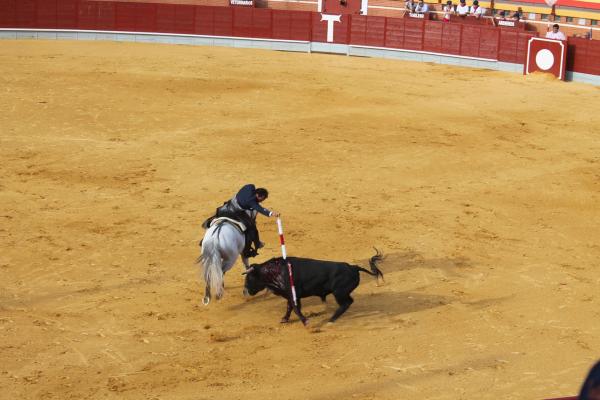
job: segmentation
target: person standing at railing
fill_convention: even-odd
[[[479,4],[478,0],[474,0],[472,5],[470,9],[469,15],[473,16],[477,18],[481,18],[485,14],[485,10],[484,8],[479,6]]]
[[[553,26],[552,24],[552,31],[549,30],[546,34],[546,38],[549,39],[562,40],[566,40],[566,35],[565,37],[564,33],[559,30],[559,26],[558,24],[554,24]],[[549,24],[548,28],[548,30],[550,26]]]
[[[412,13],[415,12],[416,4],[414,1],[415,0],[407,0],[405,3],[406,12],[408,13]]]
[[[444,22],[449,22],[451,17],[451,15],[455,14],[454,7],[451,0],[448,0],[444,6],[443,9],[444,14],[443,19]]]
[[[512,15],[513,20],[518,21],[522,19],[523,19],[523,12],[521,7],[518,7],[517,11]]]
[[[468,15],[469,11],[469,6],[466,5],[466,0],[460,0],[460,4],[456,7],[456,14],[463,17]]]
[[[419,2],[414,11],[416,13],[422,14],[428,12],[428,5],[424,3],[424,1],[423,0],[419,0]]]

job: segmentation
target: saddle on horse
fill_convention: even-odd
[[[259,234],[257,229],[255,220],[247,211],[240,208],[230,200],[226,202],[220,207],[217,208],[214,216],[208,218],[202,225],[203,229],[208,229],[211,225],[212,221],[217,218],[229,218],[241,223],[247,228],[243,232],[245,236],[245,245],[241,256],[248,258],[258,256],[258,249],[262,247],[262,244],[259,239]],[[254,249],[252,246],[254,243]]]

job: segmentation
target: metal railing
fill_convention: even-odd
[[[560,26],[563,27],[573,28],[589,32],[591,40],[594,32],[600,32],[600,27],[576,25],[577,24],[560,23]],[[521,18],[520,21],[526,23],[540,25],[546,25],[549,27],[555,23],[559,23],[552,21],[547,21],[533,20],[525,18]],[[408,10],[404,7],[380,6],[373,6],[369,5],[368,8],[376,9],[391,10],[406,12]],[[445,11],[437,11],[429,11],[429,13],[438,14],[445,14]],[[490,19],[495,19],[495,17],[489,16],[483,16],[483,18]],[[276,0],[279,1],[285,2],[290,0]]]

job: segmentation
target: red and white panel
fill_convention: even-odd
[[[529,39],[527,50],[527,59],[524,68],[524,74],[529,74],[537,71],[553,73],[559,79],[564,80],[566,69],[566,60],[567,50],[566,41],[557,40],[533,37]]]

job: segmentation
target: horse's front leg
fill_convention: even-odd
[[[210,285],[209,287],[208,283],[205,287],[205,294],[203,299],[203,303],[205,306],[209,304],[211,299]]]
[[[246,270],[250,267],[249,258],[245,257],[242,256],[242,261]]]

